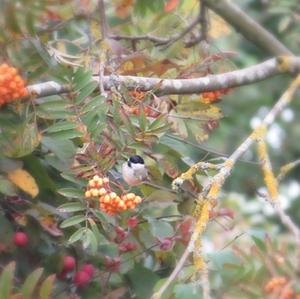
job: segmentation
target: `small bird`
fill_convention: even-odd
[[[122,175],[125,182],[130,186],[136,186],[142,183],[147,180],[148,176],[148,171],[146,166],[142,157],[138,155],[135,155],[130,157],[127,161],[123,163],[122,168]]]

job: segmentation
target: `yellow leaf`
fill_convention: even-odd
[[[8,172],[8,179],[19,188],[33,197],[33,198],[36,197],[39,192],[39,189],[34,178],[26,171],[22,169],[19,168],[12,171]]]
[[[216,39],[230,34],[231,32],[231,30],[227,23],[220,17],[218,15],[214,14],[212,14],[211,19],[209,34],[211,38]]]

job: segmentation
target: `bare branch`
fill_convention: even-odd
[[[224,19],[238,31],[247,39],[252,42],[260,48],[264,50],[268,53],[274,56],[283,55],[293,55],[293,53],[284,45],[272,34],[254,20],[247,14],[238,7],[233,1],[225,0],[203,0],[208,7]]]
[[[283,72],[291,72],[300,69],[300,58],[296,57],[290,57],[287,59],[283,59],[274,58],[250,67],[221,74],[211,75],[204,77],[188,79],[164,79],[147,77],[125,76],[103,76],[103,85],[105,90],[109,90],[114,87],[126,86],[129,90],[154,91],[160,95],[175,94],[194,94],[226,88],[241,86],[261,81]],[[51,81],[28,86],[28,91],[34,96],[42,97],[51,95],[55,95],[72,91],[69,85],[61,85],[55,82]],[[99,77],[95,75],[94,80],[98,81]]]
[[[98,3],[99,12],[100,16],[101,27],[102,39],[105,39],[108,35],[109,29],[108,31],[108,26],[106,17],[105,10],[104,0],[99,0]]]
[[[200,36],[201,39],[198,41],[205,40],[206,42],[208,35],[207,37],[208,32],[207,15],[207,8],[204,1],[200,1],[200,19],[199,21],[201,25],[201,29]]]
[[[206,91],[218,90],[218,89],[235,87],[254,83],[279,74],[283,72],[290,72],[300,68],[300,58],[296,57],[290,57],[289,59],[288,66],[282,67],[282,62],[275,58],[271,59],[259,64],[243,69],[216,75],[210,75],[205,77],[190,79],[165,79],[144,77],[126,76],[103,76],[103,85],[105,90],[109,90],[114,87],[118,87],[124,85],[130,90],[139,90],[144,91],[155,90],[156,93],[163,94],[189,94],[200,93]],[[34,96],[42,97],[64,93],[71,91],[70,86],[66,85],[61,85],[55,82],[51,81],[28,86],[28,91]],[[95,75],[94,80],[98,81],[99,77]]]

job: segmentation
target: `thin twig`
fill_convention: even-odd
[[[273,206],[282,223],[288,228],[293,235],[294,235],[296,244],[297,252],[298,263],[300,263],[300,230],[299,228],[286,213],[281,206],[279,201],[277,201]]]
[[[188,33],[198,24],[200,18],[199,16],[193,20],[184,30],[177,34],[169,38],[160,37],[154,36],[150,34],[134,36],[119,35],[115,35],[109,34],[109,38],[116,40],[122,40],[135,41],[135,42],[144,40],[152,42],[157,46],[163,46],[168,47],[177,41],[181,39]]]
[[[163,285],[159,290],[159,291],[155,293],[152,297],[152,299],[160,299],[162,295],[172,282],[174,281],[178,274],[184,266],[185,263],[190,253],[189,247],[187,246],[179,261],[178,262],[175,267],[171,274]]]

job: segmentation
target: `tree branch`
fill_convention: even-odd
[[[257,129],[249,135],[224,163],[219,166],[215,165],[219,170],[217,174],[213,176],[200,194],[198,198],[208,200],[215,199],[224,183],[226,179],[230,174],[233,167],[237,161],[250,147],[256,140],[258,134]],[[290,102],[300,85],[300,74],[297,77],[279,99],[263,120],[259,128],[263,127],[265,128],[272,124],[275,118]],[[175,279],[182,268],[189,255],[194,249],[194,244],[195,240],[192,236],[184,252],[175,268],[167,280],[152,298],[157,299],[161,297],[164,292]],[[190,178],[198,169],[197,164],[202,163],[202,165],[209,167],[208,163],[200,162],[191,167],[188,171],[173,181],[173,186],[181,186],[185,179]],[[293,225],[280,210],[277,210],[282,221],[285,224],[299,237],[298,230]]]
[[[273,56],[284,55],[293,55],[293,53],[284,45],[272,34],[254,20],[247,14],[231,1],[227,0],[203,0],[207,6],[217,14],[223,18],[238,31],[247,39],[252,42],[260,48],[264,50]]]
[[[108,28],[106,16],[105,11],[105,7],[104,2],[103,0],[99,0],[98,2],[98,6],[100,17],[101,27],[102,39],[105,39],[108,35],[109,30]]]
[[[129,90],[154,91],[159,94],[163,95],[174,94],[194,94],[226,88],[241,86],[261,81],[283,72],[294,72],[300,69],[300,58],[296,57],[281,57],[279,58],[274,58],[250,67],[226,73],[197,78],[187,79],[164,79],[147,77],[125,76],[118,76],[114,75],[110,76],[103,76],[103,85],[105,90],[109,90],[114,87],[119,87],[125,85]],[[28,86],[29,92],[34,96],[42,97],[70,92],[72,88],[68,85],[61,85],[55,82],[51,81]],[[98,81],[99,77],[95,75],[94,80]]]

